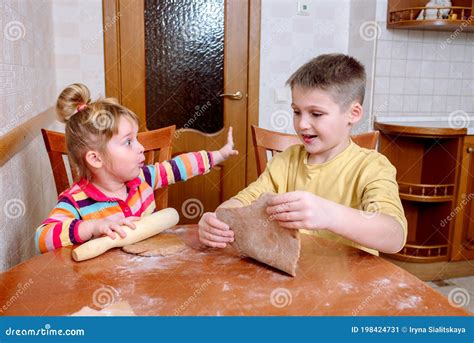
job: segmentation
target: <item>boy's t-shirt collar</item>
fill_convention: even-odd
[[[305,149],[304,164],[304,165],[308,167],[309,168],[317,169],[325,167],[332,163],[351,151],[354,148],[355,144],[352,140],[353,139],[350,139],[350,143],[345,149],[335,156],[329,160],[323,163],[317,164],[308,164],[308,160],[309,154]]]

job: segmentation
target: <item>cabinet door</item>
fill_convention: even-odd
[[[457,200],[453,213],[457,214],[455,218],[455,228],[453,238],[452,260],[457,260],[474,259],[474,136],[466,136],[464,144],[464,148],[461,173],[460,182]]]

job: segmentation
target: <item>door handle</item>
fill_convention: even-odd
[[[241,100],[243,97],[243,95],[241,91],[236,91],[238,92],[231,94],[233,93],[224,93],[219,95],[219,97],[228,97],[233,100]]]

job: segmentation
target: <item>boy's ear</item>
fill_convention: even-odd
[[[104,162],[99,152],[91,150],[92,151],[88,151],[85,156],[86,162],[92,167],[98,169],[102,167],[104,163]]]
[[[361,104],[357,102],[355,102],[355,103],[351,105],[351,107],[349,115],[349,124],[354,124],[358,122],[362,119],[363,115],[363,108]]]

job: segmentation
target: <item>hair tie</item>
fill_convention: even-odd
[[[75,114],[81,111],[86,108],[87,108],[88,104],[87,106],[87,103],[83,103],[85,104],[82,104],[76,107],[76,111],[72,114]]]

